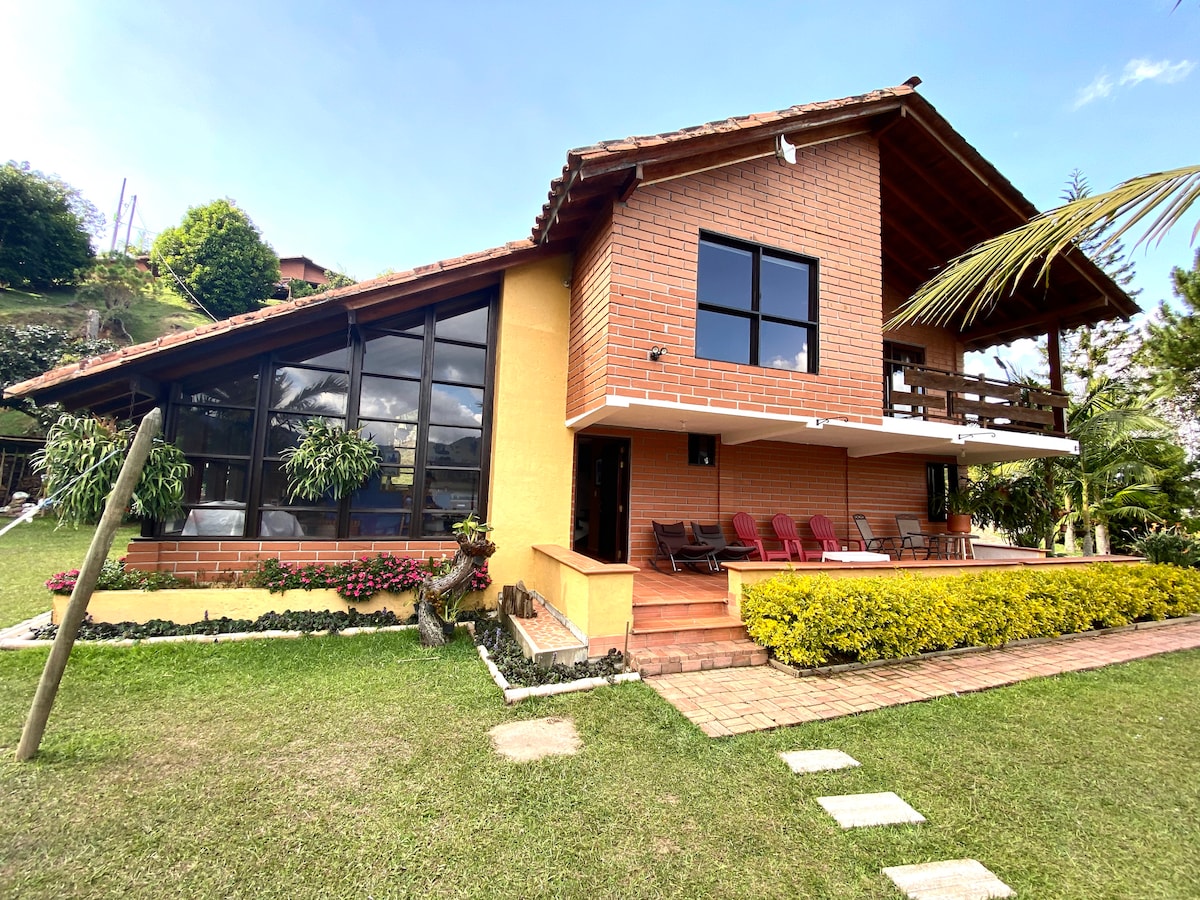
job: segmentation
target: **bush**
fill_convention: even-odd
[[[162,589],[183,587],[190,588],[196,587],[195,583],[190,579],[169,573],[134,569],[126,569],[123,557],[120,561],[106,560],[103,564],[96,586],[96,590],[135,590],[154,591]],[[45,586],[54,594],[70,595],[75,587],[79,573],[77,568],[68,571],[57,573],[45,582]]]
[[[423,561],[411,558],[385,554],[375,557],[362,557],[351,562],[301,565],[270,558],[261,560],[249,574],[248,582],[251,586],[266,588],[272,593],[294,590],[332,589],[349,602],[366,602],[380,592],[401,593],[416,589],[426,575],[441,574],[448,570],[451,560],[446,558]],[[468,591],[482,591],[492,584],[486,564],[474,572],[468,586]]]
[[[883,578],[833,579],[826,575],[787,574],[743,589],[742,614],[750,637],[773,652],[780,661],[812,666],[830,663],[899,658],[925,652],[968,646],[997,646],[1019,639],[1051,636],[1200,613],[1200,573],[1171,566],[1117,566],[1101,563],[1078,568],[1006,571],[927,578],[909,574]]]
[[[567,665],[558,662],[547,668],[541,668],[531,659],[525,656],[518,643],[501,623],[494,619],[476,620],[475,643],[486,648],[493,662],[511,685],[523,687],[563,683],[595,677],[611,677],[624,671],[624,662],[621,653],[614,648],[603,657],[593,662],[588,661]]]
[[[1200,538],[1174,528],[1149,531],[1134,543],[1134,550],[1152,563],[1168,564],[1185,567],[1200,568]]]
[[[222,617],[181,625],[168,620],[153,620],[143,623],[95,623],[88,619],[80,627],[77,640],[143,639],[152,637],[175,636],[200,634],[211,635],[261,632],[278,630],[304,632],[327,631],[332,634],[351,627],[364,628],[379,628],[402,624],[394,613],[387,610],[371,613],[360,613],[356,611],[288,611],[283,613],[269,612],[253,620]],[[34,638],[44,640],[53,639],[57,633],[57,625],[34,629]]]

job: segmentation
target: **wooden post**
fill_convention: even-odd
[[[115,484],[106,502],[105,509],[88,550],[45,666],[16,751],[16,761],[28,761],[36,755],[71,651],[104,562],[151,449],[153,439],[160,429],[162,418],[161,410],[155,408],[143,419]]]

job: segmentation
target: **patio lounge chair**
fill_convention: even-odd
[[[693,534],[697,544],[707,544],[715,547],[715,558],[719,561],[723,560],[738,561],[743,560],[756,551],[756,547],[739,544],[729,544],[719,523],[705,524],[692,521],[691,525]]]
[[[899,539],[894,536],[875,536],[866,516],[861,513],[857,513],[852,516],[861,538],[863,548],[868,551],[883,552],[899,557],[900,549],[897,543]]]
[[[925,559],[941,557],[939,540],[936,535],[924,533],[919,517],[915,515],[897,515],[896,520],[898,529],[900,533],[900,549],[899,558],[903,558],[904,551],[912,551],[913,559],[917,559],[917,553],[922,551]]]
[[[772,525],[777,537],[790,553],[794,551],[800,562],[808,562],[810,557],[805,551],[794,520],[786,514],[780,513],[772,517]],[[813,555],[819,560],[820,551]]]
[[[837,536],[831,521],[828,517],[818,514],[809,518],[809,526],[816,540],[821,546],[823,552],[837,552],[844,547]],[[859,551],[866,549],[862,541],[848,538],[846,547],[851,543],[856,544]]]
[[[650,560],[652,566],[658,570],[658,560],[665,558],[670,560],[672,572],[680,572],[682,564],[700,571],[699,565],[703,564],[708,573],[717,572],[720,567],[715,557],[716,548],[709,544],[690,544],[683,521],[664,524],[656,521],[651,523],[657,544],[655,556]]]
[[[786,544],[782,550],[766,550],[753,518],[747,513],[741,512],[733,516],[733,526],[738,539],[743,545],[750,546],[753,551],[748,558],[756,555],[760,561],[790,561],[792,557]]]

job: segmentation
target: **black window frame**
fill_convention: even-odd
[[[929,521],[939,523],[948,522],[948,502],[950,493],[959,483],[959,467],[957,463],[935,462],[926,462],[927,516]]]
[[[193,406],[252,411],[251,454],[189,453],[189,461],[243,464],[247,466],[244,524],[241,535],[227,535],[224,539],[271,540],[258,535],[263,512],[294,509],[331,509],[337,514],[334,535],[305,535],[303,540],[449,540],[452,536],[445,521],[445,530],[425,534],[429,510],[423,509],[430,470],[478,473],[478,494],[474,509],[453,510],[449,518],[461,518],[472,512],[485,521],[490,479],[490,458],[499,314],[499,290],[493,287],[348,327],[346,410],[339,417],[349,429],[381,420],[362,415],[360,404],[366,343],[373,337],[420,326],[422,346],[422,371],[415,377],[378,374],[391,380],[415,381],[419,386],[420,402],[415,425],[417,443],[413,471],[412,508],[356,505],[353,493],[334,504],[296,506],[286,503],[264,503],[263,489],[267,465],[279,457],[267,448],[272,414],[294,414],[270,403],[275,369],[289,367],[335,373],[342,371],[328,365],[295,360],[295,348],[321,339],[310,337],[239,362],[238,369],[257,372],[257,395],[254,403],[186,402],[184,393],[207,389],[213,393],[212,380],[201,374],[171,384],[167,433],[174,439],[182,410]],[[476,427],[444,424],[431,413],[431,394],[438,383],[483,391],[478,468],[426,462],[431,430],[441,427]],[[484,351],[483,384],[454,381],[436,376],[432,359],[437,345],[451,345]],[[437,335],[437,322],[480,308],[487,310],[487,329],[482,341]],[[409,513],[408,534],[351,534],[351,520],[356,516]],[[214,540],[214,535],[181,535],[182,521],[155,524],[154,535],[185,540]],[[184,519],[195,504],[185,501]],[[447,510],[437,510],[438,517],[446,516]]]
[[[701,230],[699,234],[697,246],[697,270],[696,287],[697,319],[695,348],[696,358],[724,362],[729,361],[700,356],[699,339],[699,312],[709,312],[746,319],[750,324],[749,362],[743,364],[780,371],[814,375],[819,374],[820,314],[819,300],[820,288],[819,260],[814,257],[775,247]],[[699,267],[699,254],[704,243],[741,250],[752,254],[750,310],[720,304],[702,298]],[[761,312],[761,270],[763,257],[807,265],[809,271],[808,286],[808,319],[789,318]],[[808,366],[804,371],[766,365],[759,361],[761,324],[765,322],[804,328],[808,333]]]

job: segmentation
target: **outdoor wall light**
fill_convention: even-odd
[[[668,349],[664,346],[661,347],[657,346],[653,346],[648,353],[650,361],[659,361],[664,356],[668,354]]]

